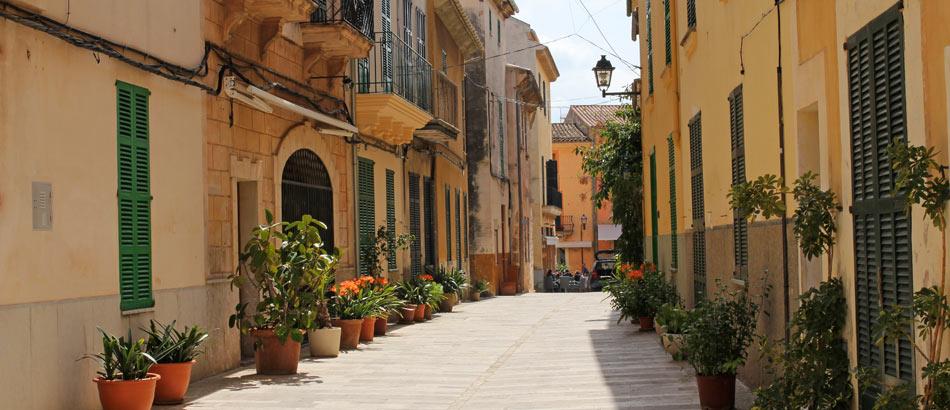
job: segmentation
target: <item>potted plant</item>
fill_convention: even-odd
[[[301,343],[308,328],[313,327],[318,315],[318,298],[313,290],[322,278],[334,269],[338,259],[338,251],[330,255],[322,248],[323,243],[317,227],[326,229],[326,225],[305,214],[300,221],[275,223],[269,209],[266,213],[266,224],[255,228],[239,258],[239,268],[231,277],[231,288],[238,288],[248,282],[259,291],[260,301],[252,312],[247,312],[247,303],[237,304],[235,313],[229,319],[229,327],[238,327],[243,334],[250,333],[255,340],[255,365],[258,374],[296,374]]]
[[[425,289],[426,293],[426,299],[425,316],[427,320],[431,320],[433,309],[437,309],[446,299],[442,285],[433,281],[429,281]]]
[[[338,357],[340,347],[342,329],[333,325],[329,311],[329,286],[335,277],[335,271],[338,261],[338,257],[334,257],[328,264],[319,266],[321,269],[314,271],[314,275],[307,290],[314,296],[310,300],[314,305],[312,309],[316,312],[316,317],[307,333],[310,352],[312,357]]]
[[[330,303],[330,312],[333,318],[333,325],[342,328],[341,339],[341,349],[357,349],[362,332],[364,319],[372,316],[374,308],[372,292],[368,288],[363,287],[361,279],[353,279],[342,282],[330,290],[335,294]]]
[[[360,243],[370,244],[370,246],[363,246],[360,250],[360,261],[362,265],[367,267],[368,275],[374,277],[381,277],[385,270],[383,266],[383,262],[385,258],[393,257],[397,251],[408,249],[412,242],[416,240],[415,236],[407,233],[397,235],[393,232],[389,232],[386,226],[380,226],[375,234],[363,234],[360,238]]]
[[[695,368],[701,408],[714,410],[733,409],[735,400],[735,381],[739,367],[745,364],[747,356],[746,348],[753,342],[761,301],[766,299],[769,289],[765,288],[763,294],[759,296],[757,301],[749,293],[748,288],[737,291],[730,291],[718,281],[720,289],[715,298],[701,303],[684,332],[684,349],[689,363]]]
[[[482,294],[488,291],[490,283],[487,281],[482,280],[478,280],[473,283],[470,295],[472,301],[479,301]]]
[[[157,363],[150,368],[151,372],[159,375],[154,398],[154,403],[164,405],[182,403],[189,384],[192,366],[196,363],[196,358],[203,352],[198,348],[209,336],[207,332],[202,331],[198,326],[190,327],[185,326],[182,332],[175,329],[175,320],[167,326],[155,321],[150,321],[149,329],[142,329],[148,336],[145,346],[145,350]]]
[[[640,325],[640,330],[654,330],[653,320],[660,306],[669,302],[678,303],[679,299],[674,287],[665,280],[663,273],[656,270],[651,263],[643,263],[639,269],[635,269],[629,264],[625,264],[617,268],[612,279],[604,285],[604,289],[609,295],[613,308],[621,312],[618,323],[624,320],[636,318]]]
[[[690,319],[693,311],[684,308],[676,304],[668,303],[661,306],[657,314],[656,319],[657,328],[662,328],[664,332],[660,335],[660,339],[666,351],[676,360],[681,360],[685,356],[682,352],[684,333],[689,324]]]
[[[424,302],[423,293],[423,288],[421,282],[416,278],[409,278],[411,279],[399,282],[395,287],[395,295],[404,302],[400,308],[400,314],[402,318],[400,322],[408,324],[414,323],[416,317],[416,313],[421,307],[424,315],[424,307],[420,306]]]
[[[433,266],[426,266],[427,273],[433,277],[435,282],[442,285],[446,299],[439,304],[439,311],[446,312],[451,312],[455,304],[459,303],[459,293],[468,287],[468,280],[463,270],[453,267],[446,268],[442,266],[437,268]]]
[[[133,341],[130,328],[127,337],[117,338],[107,334],[100,328],[96,327],[102,337],[103,349],[102,353],[91,355],[87,355],[83,357],[99,361],[102,367],[97,373],[98,377],[92,379],[97,385],[101,404],[104,410],[146,410],[151,408],[155,393],[156,385],[161,376],[149,372],[150,367],[156,363],[155,359],[146,352],[144,347],[145,343],[144,339]]]

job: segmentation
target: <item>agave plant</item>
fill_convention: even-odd
[[[150,368],[157,361],[145,351],[145,339],[133,341],[130,328],[126,337],[117,338],[104,332],[99,326],[97,329],[102,336],[103,350],[100,354],[83,355],[83,359],[94,359],[100,363],[101,368],[97,373],[102,380],[124,380],[124,381],[145,379]]]
[[[170,325],[165,325],[151,319],[148,329],[142,329],[148,336],[144,350],[153,357],[157,363],[188,363],[204,352],[198,348],[209,336],[207,332],[202,331],[198,326],[190,327],[185,326],[183,332],[174,328],[176,321],[172,321]]]

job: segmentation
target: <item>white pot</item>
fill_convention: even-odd
[[[340,350],[341,335],[342,329],[338,327],[312,330],[308,332],[309,344],[311,355],[315,357],[337,357]]]

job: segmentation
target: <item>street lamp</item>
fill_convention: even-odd
[[[583,242],[583,234],[586,229],[586,226],[588,218],[587,218],[586,214],[583,214],[580,219],[581,219],[582,228],[580,237],[580,241]],[[586,265],[584,257],[584,248],[585,247],[581,246],[581,257],[582,267],[585,267]]]
[[[607,90],[609,88],[612,78],[612,74],[615,69],[605,55],[602,55],[600,60],[598,61],[593,69],[597,86],[602,92],[603,99],[609,96],[632,96],[636,94],[636,89],[632,92],[624,92],[608,93]]]

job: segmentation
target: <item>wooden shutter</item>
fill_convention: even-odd
[[[391,0],[381,0],[380,4],[381,10],[381,26],[382,36],[381,53],[383,81],[385,92],[391,92],[394,74],[393,53],[393,38],[392,29],[391,6]]]
[[[664,4],[664,17],[665,39],[665,61],[666,65],[670,65],[672,61],[671,20],[671,15],[670,4],[671,0],[663,0]]]
[[[462,246],[461,239],[462,235],[461,218],[461,195],[460,191],[457,187],[455,190],[455,207],[456,217],[455,221],[456,235],[456,246],[457,266],[461,269],[462,257]]]
[[[652,23],[651,0],[646,0],[646,13],[647,35],[648,70],[649,76],[648,81],[649,89],[649,93],[652,94],[654,90],[653,60],[652,33]]]
[[[686,0],[687,16],[687,24],[688,28],[694,29],[697,24],[696,7],[695,9],[696,0]]]
[[[390,243],[394,244],[396,235],[395,200],[394,170],[386,169],[386,207],[387,229]],[[395,248],[391,248],[387,256],[388,266],[388,270],[398,270]]]
[[[504,105],[503,101],[500,97],[498,100],[498,118],[499,140],[499,155],[500,175],[504,177],[506,173],[505,150],[505,141],[504,118]]]
[[[744,132],[743,99],[742,85],[741,84],[729,95],[729,104],[732,159],[732,185],[746,183],[746,172],[744,142]],[[748,280],[748,221],[744,213],[739,210],[733,210],[734,253],[735,275],[740,280]]]
[[[420,204],[420,187],[419,189],[420,178],[418,174],[413,173],[409,173],[409,232],[414,238],[410,245],[411,273],[418,276],[422,271],[421,227]]]
[[[444,208],[445,210],[445,228],[446,250],[446,261],[450,263],[452,254],[451,215],[451,191],[450,186],[446,183],[445,188]]]
[[[906,140],[903,39],[903,24],[899,3],[850,37],[847,42],[849,102],[850,110],[853,200],[852,213],[854,228],[856,313],[858,365],[880,368],[885,382],[894,383],[900,380],[914,384],[914,362],[912,345],[907,341],[881,346],[875,344],[871,334],[879,309],[879,299],[886,307],[898,304],[905,306],[909,315],[912,300],[913,284],[911,257],[911,226],[904,202],[893,195],[894,173],[885,150],[894,139]],[[862,392],[862,402],[866,405],[869,392]],[[913,329],[907,328],[908,333],[913,334]]]
[[[659,243],[658,238],[659,234],[658,227],[658,210],[656,168],[656,157],[655,148],[653,148],[650,153],[650,168],[651,220],[652,254],[652,262],[657,264],[658,258],[658,247]]]
[[[119,259],[120,309],[125,310],[145,308],[154,306],[152,295],[152,262],[150,222],[150,203],[152,198],[150,192],[149,123],[149,90],[123,82],[116,81],[117,101],[118,192],[119,232]]]
[[[358,195],[359,247],[361,257],[365,249],[374,246],[374,242],[368,239],[375,236],[375,200],[374,177],[374,161],[360,157],[358,159]],[[362,260],[359,267],[360,274],[364,275],[369,273],[369,265]]]
[[[436,241],[437,232],[436,228],[435,215],[434,182],[431,178],[425,177],[423,186],[424,190],[423,196],[424,200],[424,219],[425,250],[426,265],[436,265],[438,260],[437,256]]]
[[[668,147],[669,162],[670,200],[669,199],[670,206],[671,242],[671,255],[672,261],[671,265],[674,269],[678,267],[678,248],[677,221],[676,186],[675,159],[675,151],[674,142],[671,135],[667,137]]]
[[[705,217],[703,175],[702,142],[701,113],[697,113],[689,123],[691,183],[693,231],[693,258],[694,292],[695,303],[706,298],[706,274]]]
[[[464,218],[463,216],[464,223],[464,237],[465,257],[467,261],[469,258],[469,234],[470,236],[469,227],[469,217],[468,208],[467,193],[463,193],[464,209]]]

